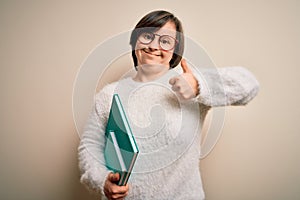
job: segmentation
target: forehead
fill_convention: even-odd
[[[170,22],[168,22],[158,30],[155,33],[162,35],[167,35],[176,36],[176,27],[174,23],[175,22],[168,21]]]

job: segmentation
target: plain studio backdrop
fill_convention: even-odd
[[[0,82],[1,92],[0,117],[0,199],[58,199],[65,200],[96,199],[97,197],[89,194],[79,182],[77,151],[79,139],[73,119],[72,106],[72,92],[77,73],[83,61],[96,46],[114,35],[132,29],[141,17],[152,10],[165,9],[174,13],[182,22],[186,34],[205,48],[211,58],[218,67],[233,66],[244,66],[255,74],[260,83],[260,91],[257,97],[245,107],[226,107],[226,115],[221,137],[213,150],[200,164],[207,200],[250,200],[257,199],[266,200],[299,199],[300,171],[300,114],[299,104],[300,100],[299,85],[300,62],[299,58],[300,46],[300,5],[299,1],[252,1],[248,0],[210,1],[95,1],[20,1],[1,0],[0,5]],[[123,69],[119,70],[108,76],[115,76],[121,73]],[[129,59],[129,69],[132,63]]]

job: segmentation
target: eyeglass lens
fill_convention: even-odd
[[[176,39],[168,35],[160,35],[149,32],[145,32],[141,34],[138,39],[141,43],[145,44],[149,44],[154,40],[156,35],[159,36],[159,43],[160,47],[164,50],[170,50],[174,48],[175,47]]]

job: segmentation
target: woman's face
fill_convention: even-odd
[[[169,63],[173,55],[174,49],[173,47],[171,50],[163,50],[161,47],[160,43],[167,42],[165,41],[159,41],[159,36],[163,35],[167,35],[173,37],[171,38],[176,38],[176,28],[174,23],[172,22],[167,22],[164,26],[159,29],[158,31],[154,32],[155,36],[153,40],[153,41],[148,44],[143,43],[139,40],[137,40],[135,51],[139,66],[144,65],[161,65],[165,66],[169,69]]]

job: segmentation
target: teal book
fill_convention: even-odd
[[[120,174],[118,185],[126,185],[131,173],[139,151],[134,137],[128,121],[120,99],[118,94],[114,94],[113,97],[109,117],[106,128],[106,143],[104,153],[107,168],[111,170]]]

